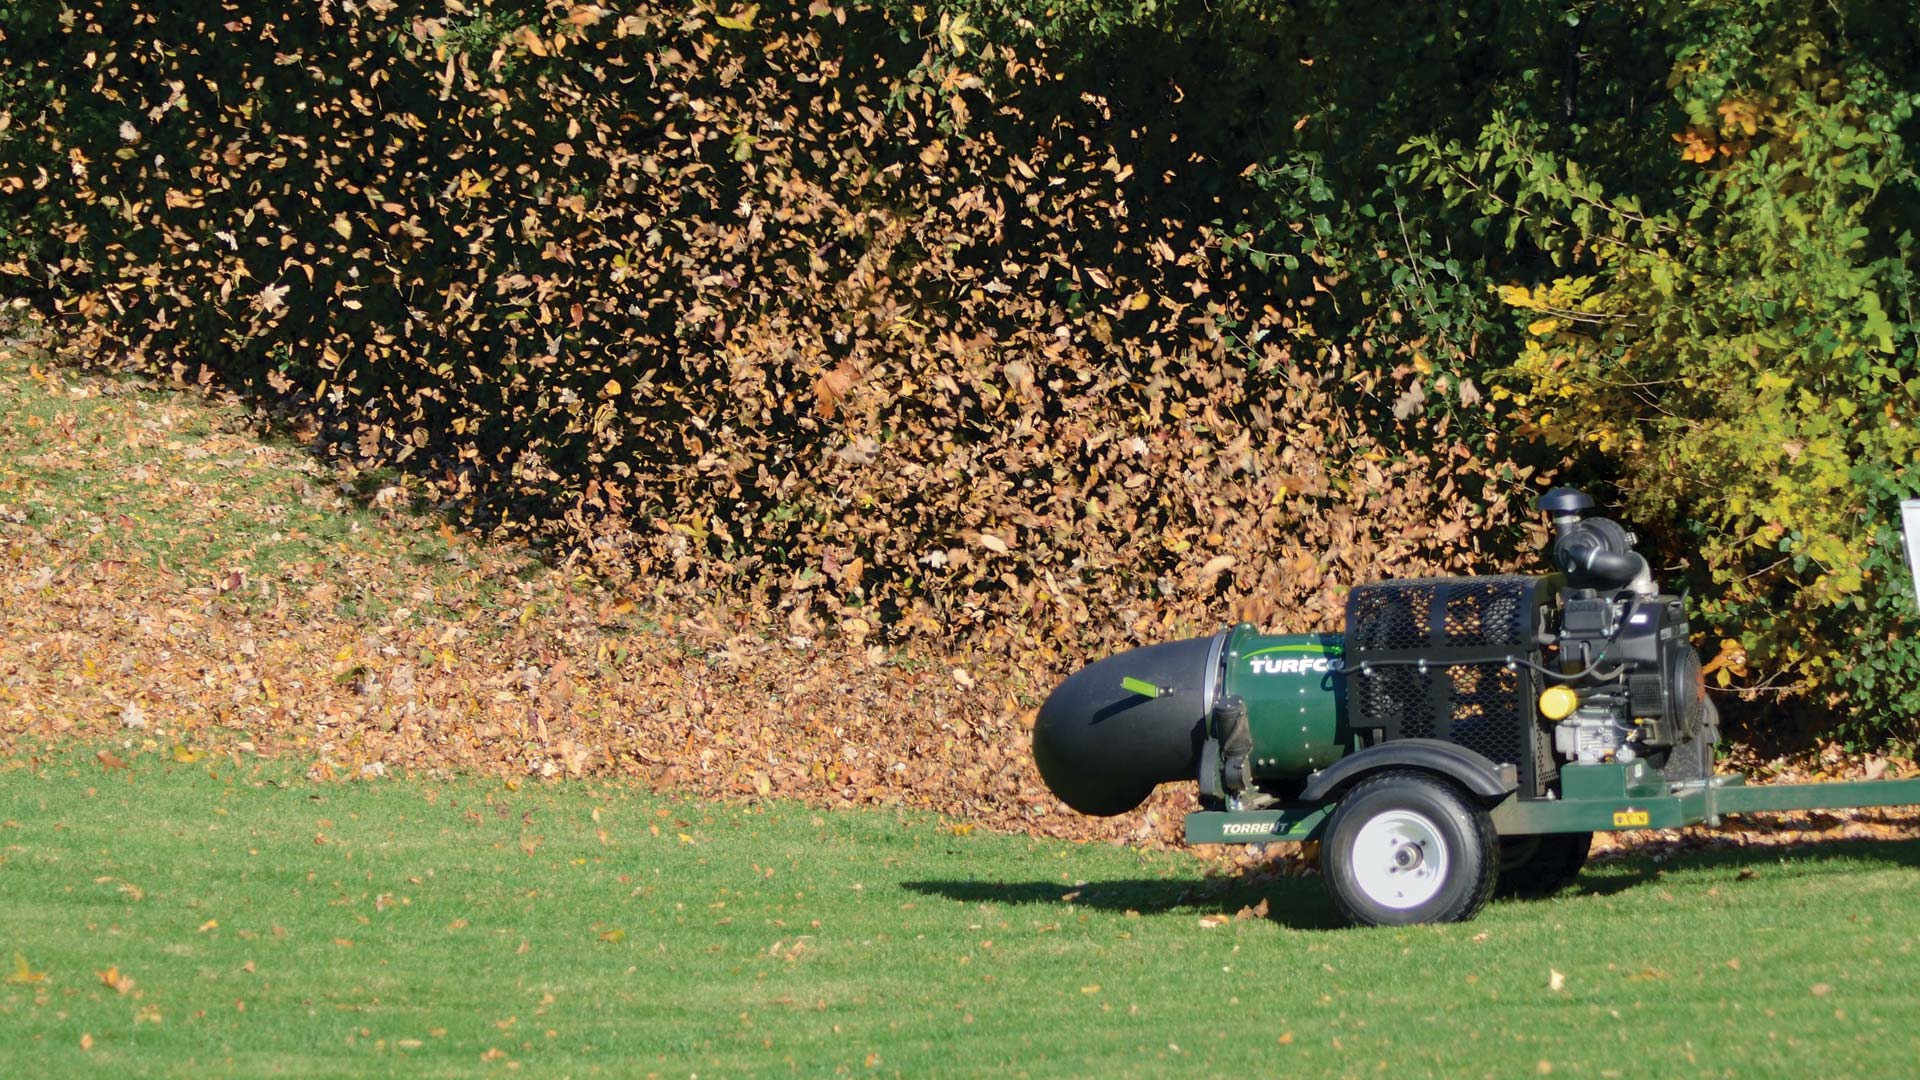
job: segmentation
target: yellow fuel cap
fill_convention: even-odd
[[[1563,686],[1552,686],[1541,693],[1538,703],[1539,712],[1548,719],[1558,721],[1572,714],[1579,705],[1578,695],[1572,690]]]

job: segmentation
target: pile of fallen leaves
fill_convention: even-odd
[[[14,757],[40,752],[53,737],[104,739],[107,765],[143,750],[193,760],[204,754],[291,754],[314,760],[313,778],[348,780],[423,770],[462,770],[519,779],[617,774],[714,797],[800,797],[819,803],[918,806],[986,825],[1065,837],[1170,838],[1185,796],[1169,794],[1143,813],[1108,822],[1079,818],[1055,804],[1031,765],[1026,727],[1058,671],[1030,670],[992,655],[883,647],[772,630],[746,609],[665,609],[537,560],[516,545],[487,546],[400,505],[397,485],[361,492],[298,447],[260,439],[239,403],[42,365],[14,341],[0,355],[0,738]]]
[[[998,654],[808,638],[745,608],[667,608],[541,561],[519,546],[481,543],[408,507],[398,483],[360,489],[295,445],[261,437],[248,410],[235,400],[54,367],[18,339],[0,346],[0,742],[16,761],[78,738],[94,741],[109,768],[143,752],[195,761],[205,755],[290,755],[313,762],[313,778],[345,782],[442,769],[498,775],[513,783],[590,774],[634,777],[660,786],[721,798],[797,797],[822,805],[892,805],[932,809],[972,824],[1071,838],[1174,842],[1192,794],[1183,787],[1162,791],[1142,811],[1108,820],[1068,813],[1045,789],[1031,763],[1027,735],[1037,704],[1058,677],[1087,657],[1028,667]],[[1917,835],[1912,811],[1879,810],[1756,819],[1688,833],[1690,844],[1792,842],[1815,836]],[[1760,779],[1781,781],[1915,775],[1913,761],[1849,757],[1831,749],[1816,759],[1736,762]],[[1239,862],[1297,867],[1280,851]],[[1678,844],[1676,834],[1646,833],[1624,842]]]

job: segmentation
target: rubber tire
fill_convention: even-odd
[[[1423,771],[1398,769],[1367,775],[1346,792],[1331,814],[1321,840],[1321,868],[1334,902],[1355,925],[1377,926],[1468,921],[1476,915],[1492,895],[1499,867],[1498,838],[1488,812],[1457,784]],[[1391,811],[1412,811],[1433,823],[1448,856],[1448,876],[1434,896],[1424,903],[1408,908],[1390,908],[1369,898],[1356,882],[1351,851],[1359,832],[1375,817]]]
[[[1592,840],[1592,832],[1578,832],[1505,837],[1500,840],[1501,855],[1496,895],[1501,897],[1542,898],[1557,892],[1574,881],[1587,860]]]

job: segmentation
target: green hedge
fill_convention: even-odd
[[[1559,259],[1555,271],[1501,290],[1528,323],[1528,340],[1502,389],[1522,416],[1558,445],[1595,453],[1617,474],[1628,515],[1672,530],[1668,548],[1687,554],[1699,609],[1746,662],[1721,669],[1721,685],[1746,681],[1844,710],[1842,730],[1857,737],[1920,737],[1920,655],[1913,651],[1913,592],[1893,536],[1899,498],[1920,492],[1920,299],[1913,280],[1920,190],[1911,155],[1920,95],[1920,31],[1912,6],[1800,3],[1649,7],[1650,25],[1671,43],[1671,147],[1658,167],[1620,168],[1577,143],[1561,146],[1533,119],[1501,113],[1468,144],[1425,139],[1415,150],[1432,182],[1487,226],[1523,230]]]

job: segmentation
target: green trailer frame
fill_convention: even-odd
[[[1489,816],[1502,837],[1636,829],[1676,829],[1698,824],[1718,825],[1725,816],[1757,813],[1920,804],[1920,779],[1749,786],[1741,775],[1722,775],[1706,780],[1669,784],[1644,762],[1564,765],[1558,798],[1523,799],[1511,794],[1491,807]],[[1317,840],[1338,799],[1315,805],[1291,805],[1259,811],[1199,811],[1186,816],[1186,840],[1190,843],[1235,844]]]

